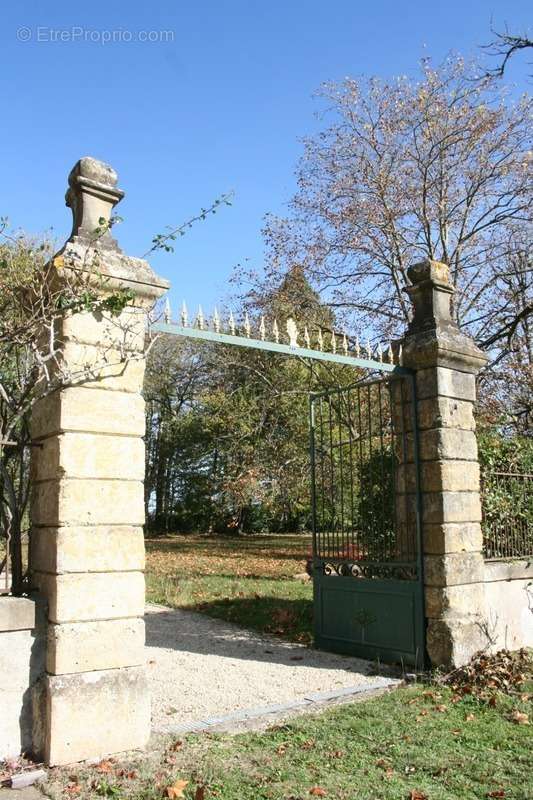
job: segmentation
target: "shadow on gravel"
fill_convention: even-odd
[[[224,620],[211,618],[195,612],[179,609],[162,610],[158,607],[148,606],[145,617],[147,646],[208,655],[214,655],[230,659],[238,659],[295,666],[303,666],[320,669],[335,668],[365,675],[376,674],[374,663],[357,658],[338,655],[309,648],[301,644],[288,642],[253,631],[238,627]],[[272,608],[279,608],[279,600],[272,599]],[[246,603],[247,600],[238,600],[226,601],[232,603]],[[302,601],[294,601],[301,611]]]

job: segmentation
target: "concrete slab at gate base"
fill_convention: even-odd
[[[150,735],[150,700],[145,668],[139,666],[112,670],[87,672],[60,676],[45,676],[35,689],[36,699],[41,709],[40,717],[41,723],[34,728],[34,738],[40,756],[50,765],[61,765],[89,759],[98,759],[106,755],[128,750],[145,748]]]
[[[33,719],[32,688],[45,672],[46,641],[45,604],[41,597],[21,598],[0,596],[0,759],[17,756],[23,751],[31,752]]]

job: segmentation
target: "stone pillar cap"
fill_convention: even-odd
[[[487,357],[476,345],[472,338],[460,331],[451,313],[451,300],[455,289],[449,278],[449,267],[445,263],[429,259],[409,266],[407,273],[412,285],[405,286],[405,292],[409,295],[413,305],[413,316],[403,341],[403,360],[405,365],[415,369],[433,366],[444,366],[475,373],[487,362]]]
[[[410,266],[407,270],[407,274],[410,280],[413,285],[418,285],[430,282],[434,285],[450,292],[451,293],[455,291],[449,276],[449,267],[446,263],[428,259]]]
[[[68,177],[69,187],[65,196],[66,205],[71,208],[73,215],[73,227],[70,239],[78,237],[89,242],[97,238],[100,244],[117,249],[118,245],[109,233],[109,225],[113,208],[124,196],[124,192],[117,187],[118,176],[115,170],[108,164],[90,157],[83,157],[73,167]]]
[[[65,199],[73,214],[73,226],[71,235],[63,248],[54,259],[55,265],[69,269],[87,271],[91,269],[87,261],[87,252],[93,249],[98,252],[98,273],[95,277],[96,283],[103,282],[108,292],[120,288],[130,288],[138,298],[143,298],[150,302],[164,293],[169,287],[169,283],[154,273],[149,264],[145,260],[125,255],[109,232],[112,209],[124,196],[124,192],[117,187],[118,178],[117,173],[109,164],[90,157],[82,157],[74,166],[68,176],[69,187],[66,193]]]

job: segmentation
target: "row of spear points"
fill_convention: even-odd
[[[319,327],[316,340],[319,352],[329,351],[336,355],[339,351],[346,356],[353,355],[358,358],[362,357],[371,360],[375,358],[381,363],[402,363],[402,346],[398,349],[396,359],[391,343],[384,349],[380,343],[374,350],[369,340],[362,347],[357,336],[352,351],[346,333],[337,333],[333,331],[323,331]],[[246,338],[252,338],[252,325],[247,311],[245,311],[242,328],[238,328],[232,311],[229,312],[226,331],[223,330],[223,323],[216,307],[210,320],[205,317],[201,305],[193,321],[189,319],[189,315],[185,302],[183,302],[180,317],[181,327],[186,328],[196,328],[200,330],[207,330],[211,327],[215,333],[228,333],[232,336],[242,336],[241,329]],[[304,326],[303,333],[298,330],[297,324],[293,318],[289,317],[286,322],[286,330],[290,347],[301,348],[300,337],[302,336],[306,349],[314,349],[307,325]],[[258,330],[260,341],[269,341],[265,317],[261,316]],[[272,339],[276,344],[281,344],[281,335],[277,320],[275,318],[272,324]],[[172,320],[170,303],[167,298],[165,305],[164,320],[166,324],[171,324]]]

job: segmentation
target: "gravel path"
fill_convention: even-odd
[[[152,693],[152,725],[154,732],[170,732],[204,727],[228,721],[219,718],[230,716],[230,721],[288,710],[286,706],[296,709],[303,706],[366,690],[383,688],[397,683],[389,678],[373,674],[374,665],[364,660],[312,650],[301,645],[280,641],[197,613],[149,605],[146,612],[146,634],[148,670]]]

